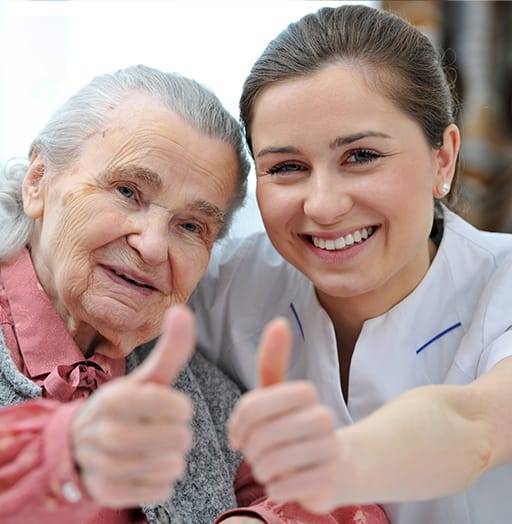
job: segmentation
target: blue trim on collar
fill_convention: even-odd
[[[449,327],[435,336],[424,344],[419,348],[416,350],[416,354],[418,354],[422,351],[428,346],[449,332],[461,326],[461,322],[459,322]]]
[[[298,326],[300,330],[303,341],[305,341],[305,337],[303,327],[297,312],[293,304],[294,303],[290,303],[290,307],[292,311],[297,322]]]

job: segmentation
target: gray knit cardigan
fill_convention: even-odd
[[[241,456],[228,448],[225,432],[226,421],[239,395],[239,389],[221,371],[196,352],[188,365],[181,373],[174,386],[188,395],[194,404],[195,413],[192,423],[194,434],[194,445],[188,457],[186,475],[176,486],[172,497],[160,504],[142,507],[150,524],[211,524],[218,515],[230,508],[237,507],[233,486],[234,475],[240,463]],[[41,397],[41,388],[17,370],[0,330],[0,406],[7,406],[30,399]],[[151,350],[153,344],[148,344],[135,350],[127,359],[127,368],[128,372],[140,364]]]

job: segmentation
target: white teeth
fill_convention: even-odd
[[[339,250],[363,242],[372,235],[374,228],[370,227],[354,231],[354,232],[343,237],[340,237],[334,240],[317,237],[313,236],[312,239],[314,245],[319,248],[332,251],[335,250]]]
[[[336,239],[335,246],[336,249],[341,249],[345,247],[346,243],[345,244],[345,240],[343,237],[339,237],[341,238]]]

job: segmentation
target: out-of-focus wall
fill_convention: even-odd
[[[462,105],[459,119],[462,135],[461,166],[461,212],[470,222],[484,229],[512,232],[512,2],[502,1],[383,1],[381,7],[402,16],[425,32],[438,47],[444,51],[447,63],[454,67],[457,75],[456,90]]]

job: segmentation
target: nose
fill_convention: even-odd
[[[353,199],[350,193],[349,183],[340,174],[334,173],[328,173],[324,171],[315,173],[311,175],[304,200],[303,208],[306,216],[310,218],[316,223],[322,225],[326,225],[333,224],[349,212],[353,205]]]
[[[143,215],[139,216],[135,219],[134,232],[128,235],[127,240],[129,245],[137,251],[142,260],[149,265],[158,265],[168,261],[169,235],[169,222],[167,217],[156,213],[148,212]]]

